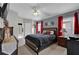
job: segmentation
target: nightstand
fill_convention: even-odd
[[[67,38],[66,38],[63,36],[58,36],[57,39],[58,45],[64,47],[66,47],[67,43]]]

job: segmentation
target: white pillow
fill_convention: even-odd
[[[50,34],[54,34],[54,31],[50,31]]]
[[[46,33],[45,29],[43,32],[44,33]]]

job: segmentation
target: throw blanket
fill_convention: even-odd
[[[14,36],[11,36],[11,39],[5,42],[5,38],[2,44],[2,52],[10,55],[17,49],[16,45],[17,47],[17,43],[16,40]]]

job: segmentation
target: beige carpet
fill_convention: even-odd
[[[45,49],[40,52],[39,55],[67,55],[67,51],[66,48],[59,46],[56,44],[52,44],[52,45]],[[19,55],[35,55],[37,54],[26,45],[19,47],[18,52]]]

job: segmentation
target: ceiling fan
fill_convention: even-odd
[[[50,14],[43,10],[44,6],[43,8],[42,5],[38,3],[36,5],[35,3],[32,7],[32,5],[28,6],[32,9],[32,13],[34,16],[38,16],[45,15],[49,16]]]
[[[45,8],[40,4],[35,4],[32,6],[33,5],[28,5],[28,8],[29,6],[32,11],[33,19],[40,20],[44,19],[45,18],[50,16],[51,15],[47,12],[43,10]]]
[[[33,15],[35,16],[39,16],[41,13],[39,9],[35,6],[33,8],[32,6]]]

